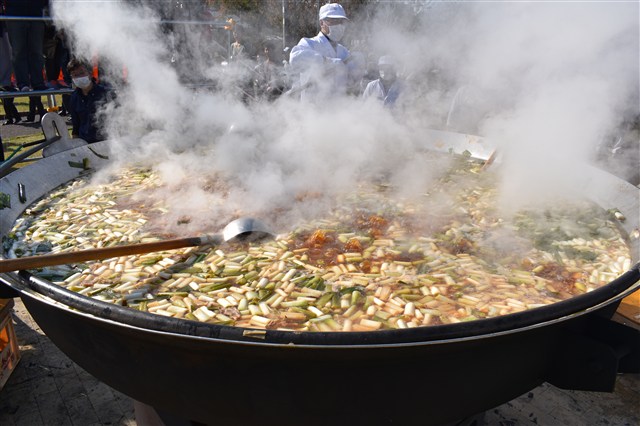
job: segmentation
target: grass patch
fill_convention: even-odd
[[[7,140],[3,138],[3,143],[4,147],[5,157],[8,157],[13,151],[17,149],[23,144],[36,141],[44,141],[44,135],[40,132],[36,134],[17,136]]]
[[[29,110],[29,98],[25,96],[22,96],[14,98],[14,103],[19,113],[27,113]],[[55,103],[58,107],[62,107],[62,95],[54,95]],[[47,100],[47,96],[41,96],[42,103],[46,109],[48,106]],[[4,114],[4,109],[2,111]]]
[[[11,157],[22,153],[31,148],[32,147],[22,147],[22,145],[31,142],[44,141],[44,136],[41,132],[37,134],[34,134],[15,137],[8,140],[3,139],[4,153],[5,160],[7,160]],[[11,171],[24,166],[31,162],[42,158],[42,151],[38,151],[20,162],[11,168]]]
[[[36,132],[26,135],[15,136],[10,138],[8,137],[3,137],[2,142],[5,160],[9,160],[10,156],[18,155],[31,148],[31,146],[23,147],[23,145],[32,142],[44,142],[45,138],[41,128],[38,128]],[[18,164],[13,168],[18,168],[28,164],[28,162],[42,158],[42,151],[39,151],[26,158],[23,163]],[[71,129],[68,128],[69,138],[71,138]]]

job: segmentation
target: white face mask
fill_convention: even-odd
[[[394,81],[396,78],[396,74],[394,71],[390,71],[380,70],[379,73],[380,78],[385,81]]]
[[[345,32],[346,28],[347,27],[343,24],[337,24],[339,25],[328,26],[329,30],[328,36],[332,41],[339,42],[342,38]]]
[[[81,89],[83,89],[87,88],[91,85],[91,81],[89,77],[87,76],[82,76],[84,77],[73,78],[72,80],[75,86]]]

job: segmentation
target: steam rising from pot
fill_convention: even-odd
[[[120,2],[89,2],[53,0],[52,11],[57,23],[71,34],[78,56],[91,57],[96,52],[109,71],[118,74],[126,67],[126,84],[118,88],[118,106],[108,105],[102,116],[120,158],[146,161],[160,170],[168,186],[176,217],[185,214],[221,218],[239,211],[255,213],[281,208],[283,221],[294,221],[330,204],[337,194],[349,189],[359,179],[384,175],[410,195],[422,193],[439,171],[424,165],[415,151],[434,142],[424,135],[427,127],[479,134],[498,143],[503,157],[498,171],[504,175],[504,206],[516,207],[525,201],[574,191],[575,182],[571,167],[577,161],[588,161],[599,144],[626,119],[639,116],[638,3],[537,3],[432,3],[419,14],[409,14],[407,22],[399,21],[398,14],[374,3],[366,23],[353,16],[350,39],[362,39],[374,59],[389,52],[397,58],[407,85],[403,105],[394,111],[358,98],[334,98],[319,106],[284,97],[271,104],[243,104],[237,90],[251,74],[251,65],[240,62],[223,65],[211,55],[220,46],[203,38],[201,25],[181,27],[190,41],[189,63],[181,63],[181,70],[190,70],[190,77],[216,82],[214,88],[190,90],[171,61],[171,36],[161,31],[159,8]],[[222,192],[207,191],[208,185],[219,176],[227,183]]]

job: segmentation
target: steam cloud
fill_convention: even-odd
[[[237,95],[237,87],[248,75],[248,68],[239,62],[224,66],[212,59],[212,52],[220,46],[210,45],[197,34],[197,25],[189,36],[191,61],[180,66],[190,71],[194,81],[205,78],[219,82],[213,90],[190,90],[171,62],[171,36],[160,32],[160,13],[152,7],[135,6],[122,2],[89,2],[53,0],[53,17],[74,37],[76,53],[89,58],[95,53],[114,70],[127,69],[127,84],[118,92],[119,106],[105,111],[104,119],[120,157],[154,164],[168,184],[175,216],[188,214],[218,225],[240,211],[255,214],[281,208],[281,225],[309,215],[317,208],[330,204],[337,194],[351,187],[357,179],[385,174],[408,193],[423,191],[438,172],[418,161],[415,152],[432,144],[424,129],[437,128],[478,134],[498,143],[504,180],[505,205],[516,205],[524,201],[575,189],[570,167],[577,161],[588,161],[599,143],[626,119],[639,115],[639,6],[637,2],[551,2],[533,3],[488,2],[434,3],[405,23],[381,7],[372,10],[371,20],[361,25],[352,16],[351,39],[363,34],[375,61],[377,55],[394,54],[408,83],[403,107],[394,112],[356,98],[333,99],[322,105],[306,104],[284,97],[273,103],[244,105]],[[205,189],[214,176],[226,178],[225,197]],[[308,193],[322,194],[302,203],[292,201]]]

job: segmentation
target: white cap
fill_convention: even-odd
[[[339,18],[348,19],[345,12],[343,8],[340,4],[334,3],[330,3],[322,6],[319,11],[319,19],[322,20],[326,18]]]

